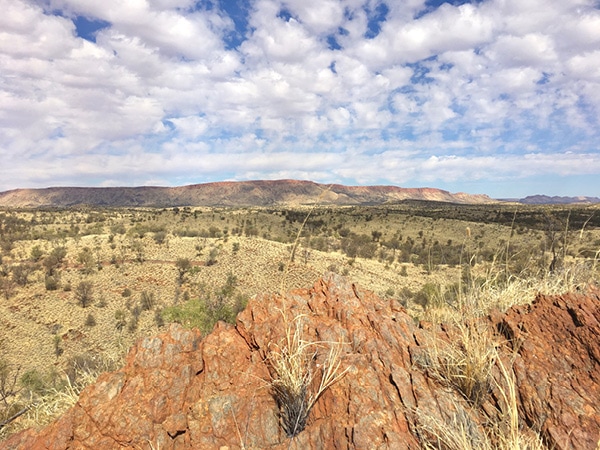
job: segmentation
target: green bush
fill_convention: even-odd
[[[190,300],[182,305],[178,305],[165,308],[162,312],[162,316],[166,322],[177,322],[188,328],[197,328],[204,334],[209,333],[218,321],[224,321],[230,323],[234,323],[238,313],[244,309],[247,301],[242,295],[238,294],[234,297],[225,297],[220,291],[217,295],[209,293],[205,298],[195,298]],[[225,285],[221,291],[229,289]]]
[[[21,384],[28,392],[38,394],[42,392],[46,389],[46,383],[43,376],[38,372],[34,369],[33,369],[26,372],[21,376],[20,381]]]

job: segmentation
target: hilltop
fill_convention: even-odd
[[[514,308],[470,324],[470,328],[417,324],[396,301],[383,300],[338,275],[328,274],[309,289],[296,290],[286,295],[263,293],[255,297],[237,319],[235,326],[219,323],[207,337],[173,324],[166,333],[139,341],[129,353],[125,366],[100,378],[83,392],[76,404],[62,418],[40,432],[25,431],[0,444],[0,449],[30,449],[65,450],[70,448],[103,450],[132,449],[337,449],[497,448],[502,449],[593,449],[600,440],[600,314],[598,293],[549,297],[539,295],[532,305]],[[309,381],[296,390],[282,369],[281,362],[293,364]],[[328,374],[333,377],[321,392],[318,381]],[[557,347],[562,348],[563,358],[554,357]],[[480,346],[475,354],[469,344]]]

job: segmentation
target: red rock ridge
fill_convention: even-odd
[[[418,326],[395,301],[385,301],[338,276],[330,273],[309,289],[293,291],[286,295],[260,295],[250,301],[233,326],[220,323],[203,340],[198,332],[172,325],[166,333],[139,341],[129,353],[125,367],[118,371],[102,375],[95,384],[85,389],[76,405],[58,421],[39,432],[28,430],[0,443],[0,450],[139,449],[410,449],[421,449],[415,425],[415,410],[425,411],[430,417],[447,417],[451,412],[466,415],[483,426],[484,419],[460,394],[441,386],[415,365],[414,359],[435,332]],[[489,319],[506,341],[503,360],[514,359],[514,372],[519,383],[519,413],[523,423],[541,432],[554,449],[594,449],[600,434],[599,296],[566,295],[559,297],[540,297],[532,307],[511,309],[507,314],[495,314]],[[304,314],[304,335],[315,342],[329,342],[344,338],[343,365],[350,370],[319,399],[308,420],[307,428],[290,441],[279,428],[278,409],[269,389],[269,369],[265,361],[269,347],[282,341],[285,327],[282,311],[290,315]],[[493,391],[485,403],[493,408],[496,401]],[[323,352],[318,352],[316,364],[322,364]]]
[[[58,187],[42,189],[22,189],[0,192],[0,207],[65,207],[77,205],[91,205],[121,207],[149,206],[153,207],[194,206],[293,206],[318,203],[336,205],[379,204],[409,199],[420,200],[430,200],[461,203],[492,203],[491,199],[484,195],[452,194],[446,191],[430,188],[416,189],[393,186],[349,186],[320,184],[309,181],[287,180],[261,180],[257,181],[218,182],[175,187],[116,187],[96,188],[74,187]]]

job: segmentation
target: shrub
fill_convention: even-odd
[[[198,298],[192,299],[183,304],[165,308],[162,312],[162,317],[168,322],[177,322],[189,328],[197,328],[204,334],[209,333],[218,321],[224,321],[230,323],[234,323],[237,315],[245,306],[247,301],[240,293],[234,297],[226,297],[221,293],[228,289],[225,285],[219,293],[213,293],[207,292],[204,298]]]
[[[140,298],[140,305],[142,310],[147,311],[151,310],[155,305],[155,297],[153,292],[142,291]]]
[[[91,304],[93,300],[93,286],[91,282],[87,281],[81,281],[78,285],[75,291],[75,296],[78,302],[81,306],[85,308]]]
[[[78,255],[78,262],[80,263],[82,272],[88,274],[93,272],[94,263],[95,263],[93,255],[91,250],[86,246]]]
[[[153,237],[155,242],[159,245],[162,245],[165,241],[167,234],[165,231],[158,231],[156,232],[155,232]]]
[[[217,263],[217,257],[219,253],[218,249],[216,248],[212,248],[209,253],[209,255],[206,261],[206,265],[209,266],[211,266]]]
[[[53,291],[58,289],[58,281],[56,277],[54,276],[46,275],[45,278],[45,287],[47,291]]]
[[[12,267],[12,271],[13,279],[15,283],[21,286],[26,286],[29,280],[29,276],[34,270],[34,266],[30,264],[20,264]]]
[[[89,313],[85,321],[85,326],[92,327],[96,325],[97,323],[95,318],[93,314],[91,313]]]
[[[426,283],[421,289],[420,291],[416,293],[413,299],[414,302],[424,308],[430,307],[440,303],[441,291],[440,285],[431,283]]]
[[[189,259],[187,258],[178,258],[175,264],[178,271],[178,280],[180,284],[184,281],[186,275],[191,268],[191,263]]]
[[[43,257],[44,253],[43,251],[40,247],[36,245],[31,250],[30,255],[33,262],[37,262]]]
[[[377,249],[377,243],[373,242],[372,238],[363,234],[350,233],[348,236],[342,239],[341,244],[342,251],[351,258],[359,257],[366,258],[373,258]]]
[[[44,378],[37,370],[33,369],[27,371],[21,376],[20,381],[21,385],[28,391],[32,394],[34,393],[37,394],[41,393],[46,388],[46,384]]]

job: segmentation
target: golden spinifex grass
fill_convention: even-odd
[[[451,336],[452,342],[446,342],[434,337],[428,344],[425,351],[417,357],[417,364],[425,370],[432,377],[454,388],[472,403],[477,405],[489,391],[491,386],[492,372],[497,356],[496,343],[484,325],[475,322],[455,324],[456,333]]]
[[[456,403],[455,412],[445,417],[435,416],[424,410],[420,409],[415,410],[416,430],[421,439],[421,443],[424,449],[465,450],[545,450],[546,448],[539,434],[525,426],[519,419],[517,401],[517,391],[515,378],[511,370],[506,367],[499,357],[496,364],[500,373],[500,380],[494,380],[494,384],[498,392],[498,410],[487,418],[486,426],[482,427],[476,416],[480,413],[475,409],[468,410]]]
[[[294,437],[304,429],[311,410],[321,395],[347,372],[348,368],[342,369],[342,357],[343,341],[333,342],[313,342],[305,339],[303,329],[303,315],[297,315],[286,325],[286,334],[281,345],[273,345],[270,351],[268,361],[272,370],[272,377],[271,384],[274,397],[280,409],[281,424],[288,437]],[[319,367],[318,360],[319,349],[326,346],[330,347]]]

